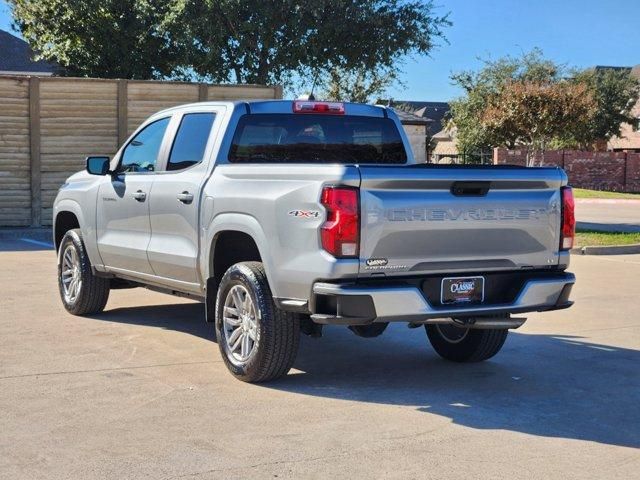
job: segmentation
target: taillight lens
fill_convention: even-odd
[[[575,220],[575,204],[572,189],[571,187],[561,187],[562,205],[562,211],[561,209],[562,217],[561,229],[560,250],[568,250],[572,248],[574,242],[576,221]]]
[[[345,107],[343,102],[326,102],[304,101],[293,101],[293,113],[307,113],[326,114],[341,115],[345,114]]]
[[[327,219],[321,227],[321,236],[322,248],[337,258],[353,258],[359,256],[359,230],[360,226],[359,215],[359,189],[351,187],[326,187],[322,189],[321,202],[327,211]]]

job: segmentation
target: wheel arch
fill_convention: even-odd
[[[57,252],[64,235],[68,230],[75,228],[80,228],[84,235],[85,227],[85,223],[83,214],[79,204],[71,199],[66,199],[57,203],[54,209],[53,228],[54,244]]]
[[[235,263],[242,261],[259,261],[263,263],[267,279],[274,295],[277,287],[276,280],[273,276],[272,260],[267,247],[268,243],[265,234],[257,220],[251,216],[243,214],[220,214],[212,221],[206,232],[204,245],[209,246],[204,251],[201,260],[201,268],[208,285],[210,279],[220,279],[228,267]],[[217,256],[223,254],[227,257],[225,258]]]
[[[54,222],[54,240],[55,250],[58,251],[63,238],[67,231],[76,228],[80,228],[80,224],[76,214],[67,210],[59,212]]]
[[[255,261],[262,262],[262,257],[255,241],[251,235],[245,232],[237,230],[224,230],[217,233],[211,244],[209,256],[210,256],[209,277],[213,277],[218,284],[229,267],[237,263],[245,261]]]
[[[77,201],[67,198],[55,202],[53,214],[53,238],[56,251],[58,251],[61,241],[67,231],[71,228],[80,228],[84,245],[92,265],[98,269],[102,268],[103,263],[97,247],[95,226],[91,226],[90,222],[95,221],[95,215],[88,214],[88,219],[84,214],[83,209]]]

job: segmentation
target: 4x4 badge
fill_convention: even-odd
[[[303,210],[293,210],[288,212],[289,215],[292,216],[299,218],[316,218],[320,216],[320,212],[319,211],[309,210],[311,211]]]

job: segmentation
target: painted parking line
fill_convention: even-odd
[[[49,248],[55,248],[53,244],[49,242],[40,241],[32,239],[26,238],[21,238],[20,240],[24,242],[28,243]]]

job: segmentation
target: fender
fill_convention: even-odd
[[[244,233],[252,237],[256,244],[264,265],[268,281],[274,297],[277,297],[277,285],[276,270],[273,266],[273,262],[270,251],[268,248],[269,243],[263,230],[257,219],[250,215],[239,213],[222,213],[215,216],[207,227],[203,228],[201,232],[201,241],[200,270],[204,276],[203,281],[204,285],[207,279],[213,275],[210,256],[211,246],[217,234],[226,231],[236,231]]]
[[[87,221],[80,205],[76,200],[68,198],[58,200],[54,203],[53,214],[53,227],[55,233],[55,228],[57,217],[60,212],[67,211],[73,213],[78,220],[84,243],[86,250],[92,265],[98,270],[103,270],[103,262],[97,247],[97,233],[94,225],[95,221],[92,223]]]

